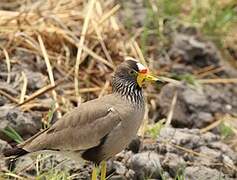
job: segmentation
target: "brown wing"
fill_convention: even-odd
[[[43,150],[84,150],[98,145],[103,137],[107,135],[111,130],[119,124],[121,120],[118,113],[111,105],[104,103],[102,99],[98,99],[81,104],[81,106],[68,113],[64,116],[47,130],[38,134],[34,136],[30,139],[19,145],[19,146],[27,151],[32,152]]]

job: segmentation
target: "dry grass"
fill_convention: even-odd
[[[17,52],[25,53],[25,56],[33,55],[33,59],[37,59],[46,64],[48,80],[50,85],[30,94],[25,93],[26,84],[23,86],[20,104],[39,102],[37,93],[51,93],[58,109],[62,104],[78,103],[86,98],[91,99],[107,93],[110,89],[108,85],[109,79],[107,74],[113,72],[115,65],[123,61],[124,57],[128,55],[140,59],[142,63],[146,65],[147,63],[138,44],[133,36],[130,40],[122,25],[118,23],[113,15],[120,9],[119,5],[113,6],[111,1],[94,1],[70,0],[48,1],[39,0],[34,2],[14,0],[8,5],[13,9],[8,11],[4,10],[0,10],[0,37],[5,40],[1,42],[0,47],[5,50],[0,53],[0,57],[6,59],[8,70],[8,83],[10,80],[10,75],[12,63],[17,56]],[[208,67],[200,72],[196,72],[197,76],[201,78],[220,70],[212,67]],[[201,83],[236,83],[236,79],[217,79],[215,80],[200,80]],[[57,97],[58,85],[63,91],[63,96]],[[22,59],[17,59],[18,64],[24,63]],[[63,79],[59,84],[55,83]],[[15,103],[14,98],[10,99]],[[62,97],[66,97],[66,99],[62,100]],[[70,72],[74,70],[74,74]]]
[[[80,103],[78,97],[82,96],[82,101],[84,101],[84,97],[90,93],[89,99],[108,93],[110,89],[108,85],[109,79],[107,74],[113,72],[115,65],[121,62],[125,56],[132,56],[139,57],[144,63],[145,61],[138,44],[127,39],[126,33],[122,27],[113,16],[119,9],[120,5],[112,6],[111,1],[91,1],[87,2],[80,0],[69,0],[49,1],[39,0],[34,2],[28,1],[19,2],[15,0],[15,9],[11,6],[13,2],[9,3],[12,8],[11,10],[0,10],[0,35],[3,40],[0,45],[4,50],[0,54],[6,61],[8,69],[8,82],[10,81],[11,63],[16,59],[19,64],[24,64],[23,60],[19,59],[17,53],[21,52],[26,56],[33,55],[33,59],[37,59],[46,64],[48,80],[50,85],[29,94],[26,93],[27,87],[27,79],[23,78],[22,92],[19,96],[20,102],[16,103],[15,99],[5,94],[11,101],[19,106],[28,104],[29,107],[34,108],[33,104],[40,104],[38,97],[44,93],[51,93],[58,109],[62,104],[71,103]],[[59,87],[65,92],[66,100],[57,96]],[[24,72],[22,72],[22,77],[25,77]],[[63,79],[63,82],[57,83]],[[74,70],[74,74],[70,72]]]

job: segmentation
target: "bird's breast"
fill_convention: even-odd
[[[136,135],[144,116],[144,109],[134,109],[132,110],[127,107],[126,110],[130,112],[128,113],[124,114],[125,110],[124,112],[120,114],[122,119],[120,124],[116,127],[113,130],[108,136],[105,143],[104,144],[102,150],[106,156],[104,159],[107,159],[115,155],[120,152],[127,147],[127,146]]]

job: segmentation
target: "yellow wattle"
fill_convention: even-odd
[[[140,87],[142,87],[143,84],[145,80],[147,75],[143,73],[138,73],[137,78],[137,82]]]

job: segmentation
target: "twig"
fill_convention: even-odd
[[[4,96],[11,101],[17,104],[18,104],[19,101],[15,98],[5,92],[1,90],[0,89],[0,94]]]
[[[83,46],[83,50],[86,52],[94,58],[100,62],[102,62],[102,63],[107,65],[109,67],[114,70],[115,69],[113,65],[100,56],[98,55],[94,52],[85,46]]]
[[[11,73],[10,75],[11,69],[11,67],[9,55],[7,51],[5,50],[7,49],[3,49],[4,54],[6,59],[7,68],[8,74],[7,79],[7,83],[10,83],[11,79]]]
[[[237,83],[237,78],[219,78],[217,79],[202,79],[198,80],[199,83],[206,84],[212,84],[221,83],[225,84],[232,83]]]
[[[24,72],[22,70],[22,77],[23,83],[21,91],[20,99],[19,103],[25,102],[24,101],[24,100],[26,93],[27,89],[27,85],[28,81],[26,76]]]
[[[48,56],[47,52],[42,39],[40,35],[38,35],[38,39],[42,53],[43,53],[44,59],[46,64],[49,77],[51,85],[54,86],[55,86],[55,83],[53,74],[52,69]],[[57,95],[55,90],[52,90],[53,98],[55,102],[55,108],[58,109],[59,105],[57,101]],[[59,111],[58,114],[59,118],[61,117],[61,113]]]
[[[51,107],[50,104],[51,103],[43,104],[45,103],[35,102],[37,103],[32,103],[23,105],[22,104],[21,109],[23,112],[31,110],[44,111],[49,111]]]
[[[158,76],[158,79],[162,82],[167,82],[175,85],[178,86],[182,85],[182,82],[174,79],[162,76]]]
[[[206,154],[205,154],[194,151],[191,149],[186,148],[179,145],[175,144],[171,142],[168,142],[168,143],[176,148],[184,151],[197,156],[208,158],[211,158]]]
[[[38,35],[38,40],[41,48],[42,54],[43,54],[47,69],[49,77],[50,82],[53,87],[55,84],[54,78],[51,65],[49,60],[47,52],[42,39],[40,35]],[[55,99],[56,101],[56,98]]]
[[[55,85],[48,85],[38,90],[34,93],[27,99],[23,102],[17,105],[17,107],[21,106],[31,101],[39,96],[40,96],[45,93],[55,89],[55,88],[61,84],[70,76],[74,69],[75,68],[71,68],[71,69],[68,73],[64,78],[59,80],[55,82]]]
[[[5,176],[9,176],[20,180],[25,180],[25,178],[11,172],[7,172],[6,171]]]
[[[99,97],[99,98],[103,96],[105,92],[108,88],[110,83],[111,82],[107,81],[106,82],[100,93],[98,97]]]
[[[206,127],[202,128],[200,131],[202,133],[208,132],[209,131],[220,125],[223,121],[223,119],[220,119],[216,121]]]
[[[79,96],[79,86],[78,77],[80,61],[82,53],[82,47],[84,43],[86,33],[88,28],[90,17],[92,13],[93,5],[94,7],[95,0],[92,0],[89,2],[87,14],[83,25],[81,36],[78,47],[77,55],[76,59],[75,72],[75,78],[74,76],[75,80],[75,86],[76,96],[80,97]]]
[[[229,120],[227,119],[231,119],[230,115],[227,114],[227,115],[222,116],[217,119],[218,120],[214,122],[209,125],[208,126],[201,129],[200,130],[201,133],[204,133],[213,129],[216,127],[217,127],[223,122]]]
[[[99,22],[98,25],[100,25],[104,23],[104,21],[105,21],[113,15],[120,9],[120,5],[118,3],[117,5],[113,7],[110,11],[103,15],[103,16]]]
[[[109,18],[113,15],[120,9],[120,5],[118,4],[115,6],[108,12],[103,15],[98,23],[98,26],[100,26]],[[95,29],[94,28],[88,32],[88,34],[92,34],[93,33]]]
[[[196,70],[193,71],[194,76],[195,75],[199,75],[203,73],[209,72],[209,71],[214,69],[217,68],[213,65],[208,65],[210,66],[207,66],[203,68]]]
[[[99,28],[95,21],[92,21],[93,26],[97,35],[102,48],[106,57],[110,62],[111,63],[113,63],[112,59],[108,51],[104,42]]]
[[[165,128],[168,128],[166,127],[170,126],[174,112],[175,107],[177,100],[177,93],[178,95],[177,91],[175,91],[171,104],[170,111],[169,111],[167,119],[165,124]]]
[[[147,64],[141,50],[139,46],[136,41],[133,41],[133,44],[134,48],[136,51],[139,57],[140,62],[147,67]]]

